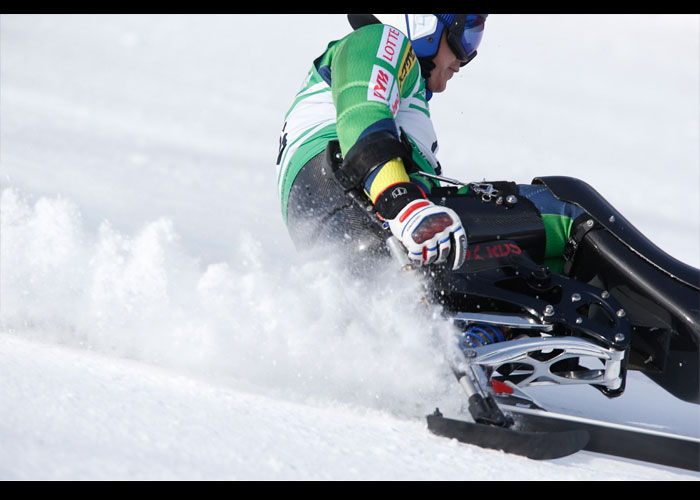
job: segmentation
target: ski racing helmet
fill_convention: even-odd
[[[348,19],[354,30],[366,25],[378,23],[392,25],[407,35],[419,60],[431,60],[436,55],[443,31],[447,30],[447,42],[456,57],[462,61],[461,66],[467,65],[477,54],[477,49],[482,39],[485,21],[488,14],[348,14]]]

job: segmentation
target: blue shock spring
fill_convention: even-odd
[[[462,350],[478,347],[504,341],[505,337],[500,328],[487,324],[481,323],[468,327],[461,337],[459,344]]]

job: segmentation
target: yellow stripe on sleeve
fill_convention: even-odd
[[[409,176],[406,172],[403,162],[400,158],[396,158],[389,161],[383,165],[373,179],[368,195],[373,202],[375,202],[378,196],[388,187],[394,184],[402,182],[410,182]]]

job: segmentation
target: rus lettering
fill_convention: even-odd
[[[493,258],[504,257],[512,253],[515,254],[520,254],[521,252],[520,248],[516,244],[506,243],[504,244],[498,244],[487,246],[486,249],[488,254],[488,258]]]
[[[467,252],[466,260],[484,260],[483,256],[481,256],[480,251],[480,246],[478,245],[474,245],[473,247],[469,247],[468,246],[466,254]]]

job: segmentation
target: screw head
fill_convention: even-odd
[[[621,318],[625,316],[626,316],[626,311],[625,313],[624,309],[619,309],[616,313],[617,317]]]
[[[550,316],[554,315],[554,307],[551,305],[547,305],[544,310],[544,315],[546,316]]]
[[[571,296],[571,300],[572,302],[576,302],[581,300],[581,295],[578,293],[573,293]]]
[[[622,333],[616,333],[615,337],[614,335],[614,340],[617,342],[621,342],[625,340],[625,335]]]

